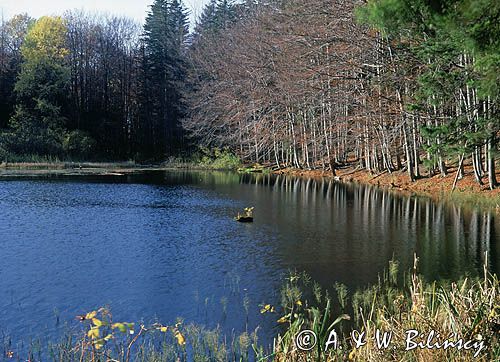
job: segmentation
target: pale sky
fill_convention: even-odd
[[[5,20],[16,14],[21,13],[27,13],[33,17],[37,18],[44,15],[61,15],[67,10],[82,9],[92,11],[106,12],[118,15],[124,15],[137,20],[142,23],[149,8],[154,0],[0,0],[0,17],[2,12]],[[184,3],[191,13],[191,22],[200,13],[203,7],[209,0],[183,0]]]

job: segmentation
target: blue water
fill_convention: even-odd
[[[262,340],[270,342],[277,318],[259,314],[260,303],[279,304],[279,289],[283,277],[289,269],[305,270],[327,287],[339,280],[353,288],[375,281],[392,257],[399,260],[403,268],[410,267],[415,251],[421,257],[421,270],[428,279],[453,278],[481,272],[485,251],[489,251],[489,266],[494,271],[498,270],[499,224],[493,214],[434,203],[429,200],[403,197],[372,188],[337,184],[327,180],[306,180],[280,177],[201,172],[156,172],[128,176],[32,179],[0,182],[0,332],[11,337],[14,345],[27,336],[58,335],[64,330],[78,327],[75,316],[102,306],[109,306],[117,320],[173,322],[179,317],[211,327],[219,325],[226,331],[241,331],[261,326]],[[256,219],[254,224],[238,224],[231,218],[246,206],[255,206]],[[244,306],[246,297],[250,300],[248,318]]]

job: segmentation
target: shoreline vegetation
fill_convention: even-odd
[[[429,197],[438,201],[447,201],[468,206],[476,206],[500,211],[500,189],[490,190],[486,185],[480,186],[474,179],[473,171],[465,164],[463,177],[457,181],[454,189],[455,176],[452,167],[450,173],[444,177],[440,174],[432,176],[423,176],[411,182],[404,171],[373,173],[357,168],[354,163],[337,169],[335,176],[328,170],[308,170],[292,168],[279,169],[258,164],[244,164],[235,156],[229,153],[216,151],[217,157],[211,157],[205,156],[197,160],[186,160],[174,159],[158,164],[141,164],[133,161],[111,162],[82,162],[50,160],[44,160],[33,162],[0,162],[0,179],[9,179],[19,177],[72,176],[118,176],[137,172],[187,169],[191,170],[236,171],[242,173],[257,173],[316,178],[331,178],[340,182],[353,182],[365,185],[372,185],[403,194]],[[496,174],[500,179],[500,171]]]
[[[83,362],[110,361],[137,362],[184,361],[211,361],[224,362],[262,361],[289,362],[312,361],[494,361],[500,358],[499,332],[500,328],[500,284],[497,276],[489,273],[486,266],[488,261],[485,253],[484,275],[480,277],[467,277],[457,282],[427,282],[418,273],[416,256],[413,269],[404,273],[400,272],[398,262],[393,260],[375,284],[352,293],[344,285],[335,283],[331,292],[323,289],[306,274],[292,271],[283,280],[280,305],[249,306],[242,303],[247,313],[260,313],[276,324],[277,332],[272,346],[264,346],[259,340],[258,329],[224,335],[220,328],[210,329],[195,324],[186,324],[180,319],[168,325],[157,321],[151,324],[116,321],[108,308],[101,308],[77,316],[73,333],[67,334],[57,343],[51,343],[45,352],[40,342],[32,342],[25,357],[17,350],[11,341],[3,344],[3,353],[7,359],[32,361],[47,360],[57,362],[78,361]],[[317,343],[309,352],[299,351],[296,336],[303,330],[311,330],[317,337]],[[385,347],[377,343],[377,332],[387,335]],[[334,343],[332,330],[338,338]]]
[[[439,174],[431,176],[423,176],[413,181],[409,180],[408,176],[404,170],[390,172],[372,173],[351,165],[338,169],[334,177],[330,171],[318,170],[312,170],[288,169],[273,171],[277,174],[283,174],[304,177],[329,177],[342,182],[353,182],[365,185],[371,185],[410,196],[425,196],[437,201],[441,201],[452,202],[469,206],[476,206],[493,209],[500,211],[500,189],[490,189],[485,185],[479,185],[475,180],[471,170],[466,165],[464,174],[460,180],[455,180],[455,174],[451,172],[445,176]],[[500,173],[497,171],[497,177],[500,177]]]

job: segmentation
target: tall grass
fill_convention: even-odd
[[[364,361],[500,361],[499,333],[500,329],[500,284],[497,276],[489,273],[485,266],[483,278],[466,278],[457,282],[427,282],[418,274],[416,257],[414,269],[401,274],[397,261],[391,261],[388,268],[373,286],[351,293],[343,284],[335,283],[330,292],[322,288],[305,273],[292,272],[284,281],[281,292],[281,306],[261,305],[261,312],[276,323],[277,332],[272,349],[268,350],[259,342],[258,330],[239,333],[224,334],[220,329],[208,329],[194,324],[184,325],[180,319],[173,325],[115,322],[109,310],[103,308],[79,317],[80,333],[70,333],[58,343],[42,348],[40,342],[32,343],[26,356],[21,356],[8,344],[4,344],[4,355],[7,359],[35,361],[77,362],[118,361],[122,362],[211,361],[229,362],[260,361],[293,362],[306,361],[341,361],[345,360]],[[408,330],[416,330],[426,335],[432,330],[443,339],[455,341],[461,338],[482,343],[485,347],[475,359],[473,350],[415,348],[405,352],[406,335]],[[304,330],[312,330],[317,337],[317,343],[311,351],[301,351],[297,345],[297,335]],[[376,343],[377,331],[392,332],[391,348],[379,348]],[[339,337],[337,348],[325,349],[333,329]],[[355,348],[351,334],[353,330],[364,337],[365,345]],[[245,304],[245,311],[254,309]]]
[[[8,164],[9,163],[31,163],[35,164],[40,163],[44,163],[48,164],[55,163],[60,163],[61,161],[57,156],[45,155],[31,154],[19,155],[11,153],[0,154],[0,163]]]
[[[485,209],[493,209],[500,213],[500,193],[495,194],[476,192],[472,191],[456,191],[452,193],[448,193],[444,195],[441,195],[440,199],[454,204],[475,207],[479,207]]]
[[[332,298],[326,294],[303,309],[294,309],[287,327],[282,335],[278,337],[275,353],[275,361],[305,361],[303,352],[298,349],[295,343],[295,336],[302,330],[307,329],[315,331],[318,338],[317,348],[307,354],[307,360],[326,361],[346,360],[367,361],[484,361],[500,361],[499,333],[500,329],[500,284],[497,276],[489,273],[485,268],[483,279],[465,278],[458,282],[451,282],[440,284],[436,282],[426,282],[417,272],[417,259],[415,259],[415,268],[399,282],[398,262],[391,262],[387,271],[379,278],[379,282],[366,289],[356,292],[349,298],[352,315],[348,328],[364,334],[366,345],[354,349],[350,332],[341,326],[336,327],[339,332],[346,332],[339,343],[340,348],[325,351],[325,341],[328,337],[325,326],[330,329],[350,318],[341,312],[346,311],[346,294],[345,287],[337,288],[338,310],[336,318],[330,315],[332,310]],[[432,342],[447,340],[455,342],[461,339],[484,343],[485,348],[476,359],[472,350],[416,348],[406,351],[407,333],[411,330],[420,331],[424,335],[414,341],[426,343],[429,332],[434,330],[437,337]],[[392,331],[392,348],[379,348],[376,343],[376,332]],[[297,299],[298,281],[286,285],[286,295],[293,295]],[[289,298],[287,302],[288,308],[292,308],[291,302],[293,298]]]

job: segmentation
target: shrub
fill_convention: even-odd
[[[216,148],[212,150],[209,150],[205,148],[200,149],[201,156],[200,165],[205,168],[220,170],[236,170],[241,166],[241,162],[240,158],[233,153],[227,148],[222,149]]]
[[[85,132],[79,130],[75,130],[70,132],[65,135],[63,142],[63,148],[66,154],[72,157],[83,159],[87,159],[91,156],[92,152],[96,145],[95,141],[90,135]]]

